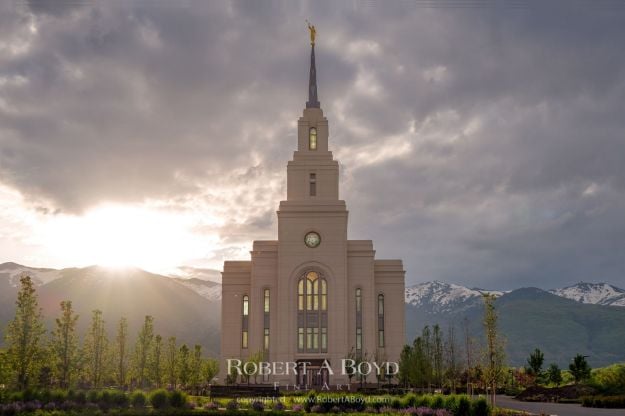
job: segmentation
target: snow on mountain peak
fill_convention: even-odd
[[[607,283],[597,283],[581,282],[574,285],[563,288],[550,290],[550,292],[556,295],[583,303],[604,305],[611,306],[625,306],[625,290],[616,287]]]
[[[499,297],[503,292],[474,289],[470,289],[459,285],[437,281],[432,281],[414,285],[406,288],[405,295],[405,302],[414,306],[426,306],[433,312],[444,312],[448,311],[468,308],[477,302],[481,302],[483,293],[489,293]]]
[[[0,277],[3,275],[9,279],[10,285],[17,288],[20,284],[20,278],[26,275],[30,276],[34,284],[38,286],[48,283],[61,277],[61,272],[60,270],[45,268],[36,268],[25,266],[11,262],[0,264]]]

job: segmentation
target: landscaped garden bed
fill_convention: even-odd
[[[489,416],[489,407],[483,398],[472,400],[466,395],[421,395],[409,394],[402,396],[364,395],[356,393],[312,393],[304,395],[262,399],[258,398],[238,398],[234,399],[222,398],[212,400],[206,397],[191,397],[179,391],[156,390],[149,393],[139,391],[128,393],[119,390],[65,391],[58,390],[54,391],[41,390],[15,393],[5,393],[0,398],[0,416],[35,415],[47,416],[80,415],[98,416],[102,415],[135,416],[164,414],[181,416],[186,415],[241,414],[262,413],[266,415],[290,413],[295,414],[355,413],[364,414],[395,414],[429,416]]]

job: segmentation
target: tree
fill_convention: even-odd
[[[438,388],[442,387],[443,369],[443,342],[441,330],[439,325],[435,324],[433,327],[432,340],[432,359],[433,377],[434,383]]]
[[[20,288],[17,299],[15,317],[9,324],[6,335],[7,353],[9,360],[9,368],[13,375],[18,388],[23,390],[29,387],[33,377],[35,377],[40,366],[44,350],[42,344],[42,338],[45,333],[45,329],[42,320],[42,312],[38,305],[38,301],[34,284],[29,276],[21,276],[20,281]]]
[[[347,374],[350,385],[352,380],[352,379],[356,374],[355,366],[350,366],[352,367],[347,367]],[[352,347],[349,352],[345,358],[348,360],[353,360],[354,364],[356,361],[356,354],[353,347]]]
[[[465,346],[466,368],[466,379],[467,395],[472,395],[473,369],[473,339],[470,334],[469,322],[467,316],[463,320],[463,329]]]
[[[190,383],[197,395],[201,378],[202,362],[202,349],[201,345],[195,344],[193,354],[190,361]]]
[[[497,322],[498,317],[494,306],[495,296],[488,294],[483,294],[485,310],[483,323],[485,329],[486,337],[485,366],[483,370],[483,377],[486,385],[490,390],[490,403],[493,408],[495,407],[495,399],[497,386],[504,373],[504,362],[505,356],[504,354],[503,343],[498,333]]]
[[[190,374],[190,351],[186,344],[183,344],[180,348],[178,352],[178,360],[177,371],[178,379],[183,388],[187,386],[189,382]]]
[[[156,335],[154,338],[154,343],[150,359],[150,377],[153,382],[157,388],[161,387],[163,376],[163,344],[161,335]]]
[[[257,384],[257,377],[259,373],[259,367],[261,362],[263,361],[264,353],[262,350],[260,350],[250,355],[246,361],[248,363],[253,363],[255,364],[254,368],[256,368],[256,372],[255,370],[252,375],[251,372],[248,377],[248,384],[249,382],[249,376],[253,375],[254,379],[254,383]],[[252,365],[248,367],[252,368]]]
[[[145,318],[144,323],[140,331],[135,345],[134,358],[134,371],[139,387],[142,388],[146,387],[145,383],[146,375],[146,369],[151,348],[154,336],[153,331],[153,317],[148,315]]]
[[[176,342],[176,337],[171,337],[168,339],[165,358],[165,371],[168,383],[171,388],[175,389],[177,384],[178,364],[178,352]]]
[[[113,353],[115,364],[115,372],[117,385],[121,388],[125,387],[127,383],[128,373],[128,325],[126,317],[121,317],[118,324],[114,350]]]
[[[553,363],[548,367],[547,372],[547,377],[549,381],[550,382],[556,385],[556,388],[561,383],[563,379],[562,376],[561,371],[557,364]]]
[[[86,372],[87,378],[93,388],[97,388],[101,386],[104,376],[105,371],[106,355],[108,340],[105,328],[105,322],[102,317],[102,311],[95,309],[92,313],[92,318],[91,323],[86,335],[83,347],[83,353],[86,365]]]
[[[55,320],[55,328],[52,333],[52,338],[50,348],[52,354],[53,368],[55,374],[61,388],[67,389],[70,385],[72,376],[76,371],[78,363],[78,342],[76,332],[76,324],[79,316],[74,313],[71,301],[62,301],[60,304],[61,312],[61,316]]]
[[[202,370],[202,377],[204,382],[210,385],[212,381],[217,375],[219,372],[219,361],[213,358],[209,358],[203,361]]]
[[[413,353],[412,349],[410,345],[404,345],[398,362],[399,376],[398,374],[400,384],[407,388],[410,383],[411,385],[413,362]],[[351,377],[354,375],[347,373],[351,384]]]
[[[456,342],[455,329],[452,323],[448,329],[448,336],[445,344],[446,364],[445,376],[449,384],[452,393],[456,394],[457,383],[458,377],[459,379],[461,369],[459,360],[457,356],[458,354]]]
[[[7,352],[0,350],[0,384],[6,385],[10,383],[10,375],[9,358]]]
[[[542,370],[542,366],[544,362],[544,354],[539,350],[541,349],[536,348],[533,353],[532,352],[527,360],[528,366],[528,372],[537,377],[539,376]]]
[[[591,373],[591,369],[586,360],[587,356],[584,356],[578,353],[573,359],[569,366],[569,369],[574,378],[575,384],[576,384],[589,378]]]

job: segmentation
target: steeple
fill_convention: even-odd
[[[308,100],[306,103],[306,108],[320,108],[320,102],[318,101],[317,88],[316,76],[315,55],[314,46],[315,48],[315,42],[316,30],[314,26],[308,23],[308,27],[310,31],[311,45],[310,71],[309,78],[309,95]]]

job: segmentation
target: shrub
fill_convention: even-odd
[[[180,391],[174,390],[169,393],[169,402],[172,407],[176,408],[180,408],[184,407],[187,401],[187,397],[184,393]]]
[[[238,410],[239,406],[239,404],[237,400],[235,399],[231,400],[226,404],[226,409],[231,411],[235,411]]]
[[[469,416],[471,411],[471,403],[468,397],[464,395],[460,395],[462,396],[459,396],[456,404],[456,408],[454,410],[454,415],[457,416]]]
[[[141,391],[140,390],[136,390],[136,391],[132,393],[130,401],[133,408],[141,408],[145,407],[146,403],[146,398],[145,394]]]
[[[448,410],[455,413],[457,411],[457,407],[459,396],[454,395],[450,395],[445,397],[444,401],[444,405],[443,407]]]
[[[316,404],[317,400],[317,396],[315,391],[312,391],[307,394],[306,402],[305,400],[304,405],[304,410],[307,412],[312,412],[312,407]]]
[[[98,403],[99,404],[101,408],[106,408],[110,405],[111,401],[111,395],[109,391],[105,390],[100,393]]]
[[[471,415],[474,416],[489,416],[489,407],[487,402],[485,398],[479,398],[472,403]]]
[[[273,406],[273,410],[277,411],[281,411],[285,410],[285,406],[281,401],[277,401],[275,405]]]
[[[254,401],[252,404],[252,409],[255,411],[264,411],[264,405],[262,401]]]
[[[97,390],[89,390],[87,394],[87,398],[88,402],[95,403],[97,403],[99,400],[99,394]]]
[[[169,406],[169,401],[168,392],[163,389],[159,389],[154,391],[150,394],[150,403],[154,409],[161,409],[165,408]]]
[[[415,405],[418,407],[431,407],[431,397],[426,395],[425,395],[418,397],[415,402]]]
[[[417,399],[416,395],[413,393],[409,393],[403,397],[403,407],[410,408],[415,407]]]
[[[53,390],[50,394],[50,401],[57,403],[61,403],[67,400],[67,395],[65,391],[61,390]]]
[[[217,403],[213,402],[209,402],[204,405],[204,409],[211,411],[218,410],[219,407]]]
[[[80,405],[82,405],[86,404],[87,400],[87,396],[85,392],[83,391],[77,391],[73,400]]]
[[[129,404],[129,399],[127,395],[122,391],[116,390],[112,390],[109,394],[109,400],[111,404],[118,408],[127,408]]]
[[[603,408],[625,408],[625,394],[620,396],[586,396],[582,398],[582,406],[586,407]]]
[[[296,404],[292,406],[292,411],[295,412],[302,412],[304,410],[303,406],[299,404]]]
[[[444,400],[442,395],[437,395],[435,396],[434,396],[431,404],[430,407],[434,409],[440,409],[444,408]]]
[[[310,412],[313,413],[324,413],[325,411],[323,407],[320,405],[316,404],[312,406]]]

